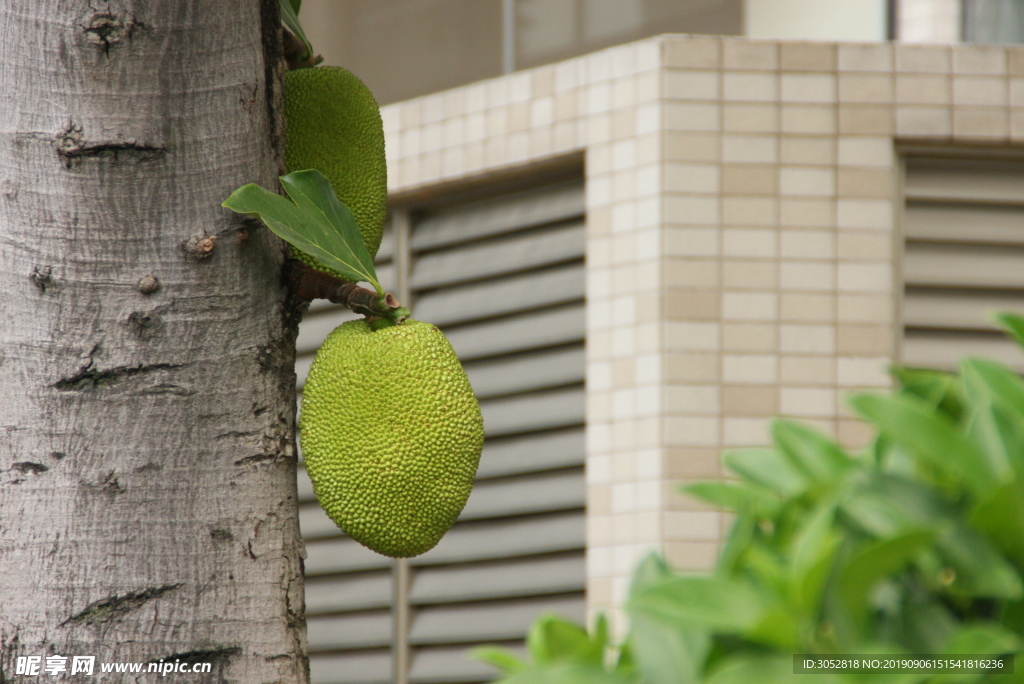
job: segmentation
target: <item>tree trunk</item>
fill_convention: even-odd
[[[15,675],[18,656],[68,656],[96,656],[96,675],[103,662],[211,662],[212,675],[186,675],[193,682],[303,682],[307,679],[301,559],[296,507],[293,360],[297,315],[282,269],[286,251],[274,235],[219,206],[234,189],[248,181],[275,188],[281,160],[279,0],[57,0],[1,0],[0,5],[0,386],[0,681],[23,681]],[[104,681],[136,681],[135,676],[108,676]]]

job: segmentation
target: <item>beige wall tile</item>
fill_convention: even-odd
[[[788,73],[783,72],[780,79],[780,101],[791,103],[832,103],[836,101],[836,77],[831,74],[810,74]]]
[[[771,228],[725,228],[720,230],[722,235],[722,255],[728,257],[744,257],[775,258],[778,253],[778,239],[776,231]]]
[[[954,105],[1004,106],[1008,103],[1008,79],[999,77],[957,76],[952,79],[952,101]]]
[[[785,229],[780,232],[780,255],[786,259],[834,259],[836,254],[835,233],[831,230],[795,230]]]
[[[1009,75],[1014,76],[1024,76],[1024,49],[1019,46],[1007,46],[1007,66]]]
[[[720,388],[716,385],[687,385],[669,384],[664,389],[664,410],[667,415],[717,415],[720,411]]]
[[[695,287],[699,288],[715,286],[718,282],[719,276],[719,265],[716,260],[706,259],[665,258],[664,263],[664,285],[668,287]]]
[[[663,420],[665,445],[669,447],[686,446],[714,446],[718,444],[719,438],[719,419],[715,417],[673,416],[665,416]]]
[[[880,197],[891,198],[896,190],[894,172],[889,169],[839,168],[837,175],[837,193],[842,196],[851,197]]]
[[[778,348],[778,327],[770,324],[734,323],[722,324],[722,337],[721,350],[729,352],[775,352]]]
[[[840,386],[847,387],[877,387],[886,388],[892,385],[892,379],[888,372],[888,367],[892,360],[886,357],[864,358],[859,357],[839,357],[837,361],[837,381]]]
[[[824,43],[785,42],[780,45],[780,69],[791,71],[834,71],[836,67],[836,45]]]
[[[774,384],[778,382],[778,357],[771,355],[754,355],[750,354],[736,355],[725,354],[722,358],[722,381],[727,383],[742,384]]]
[[[783,290],[831,291],[835,288],[836,278],[836,263],[829,261],[782,261],[779,266],[780,276],[780,285]]]
[[[837,149],[838,165],[865,166],[881,167],[889,170],[895,162],[895,152],[892,138],[880,136],[873,137],[863,136],[846,136],[838,138]]]
[[[722,64],[725,69],[750,70],[772,70],[778,68],[778,44],[774,42],[724,38],[722,42]]]
[[[1007,138],[1009,134],[1009,120],[1007,108],[1002,107],[955,107],[953,111],[953,133],[955,137],[971,138],[998,139]]]
[[[780,320],[787,322],[826,322],[834,320],[836,316],[836,297],[830,293],[817,294],[801,292],[783,292],[780,296]]]
[[[664,105],[664,119],[665,125],[668,129],[682,131],[720,131],[720,108],[718,104],[702,103],[686,103],[671,101]]]
[[[897,74],[895,82],[895,102],[901,104],[930,104],[945,105],[951,103],[951,82],[950,77],[943,75]]]
[[[779,127],[778,107],[773,104],[724,104],[722,108],[722,130],[729,132],[746,132],[753,133],[776,132]]]
[[[1007,57],[1005,48],[1000,46],[969,44],[957,46],[952,52],[952,69],[955,74],[984,74],[1003,75],[1007,73]]]
[[[727,417],[722,420],[722,445],[728,448],[737,447],[759,446],[764,445],[770,441],[769,430],[771,419],[764,417],[753,418],[749,417]]]
[[[778,265],[772,260],[725,260],[722,264],[722,287],[733,289],[771,289],[777,286],[777,277]]]
[[[720,74],[715,71],[665,70],[663,81],[663,95],[665,99],[686,100],[717,100],[720,96]]]
[[[675,226],[666,229],[663,253],[668,256],[692,257],[709,256],[717,256],[719,252],[719,238],[718,229],[706,227],[686,228]]]
[[[949,107],[930,107],[898,106],[896,110],[896,131],[898,136],[907,137],[921,137],[944,138],[952,135],[952,113]]]
[[[889,234],[873,232],[850,231],[840,230],[837,236],[837,251],[840,259],[859,260],[892,260],[895,249],[893,239]]]
[[[722,76],[722,98],[727,101],[750,101],[773,102],[778,98],[778,75],[774,72],[762,72],[725,72]]]
[[[831,356],[781,356],[780,361],[780,382],[786,385],[828,385],[835,382],[836,374],[836,359]]]
[[[766,292],[727,292],[722,294],[722,320],[765,321],[776,320],[778,313],[778,294]]]
[[[892,200],[870,199],[842,199],[837,200],[836,217],[838,228],[845,228],[885,230],[892,230],[894,223],[894,208]]]
[[[727,164],[722,167],[721,190],[723,194],[746,195],[773,195],[778,192],[779,182],[777,166],[771,165],[737,165]]]
[[[777,162],[779,157],[778,150],[779,142],[777,137],[772,135],[722,135],[722,161],[729,163],[767,163],[772,164]]]
[[[828,388],[782,387],[780,391],[780,405],[781,413],[785,415],[802,416],[813,416],[824,417],[834,415],[836,403],[836,390]]]
[[[664,191],[669,192],[706,193],[710,194],[718,192],[720,180],[720,166],[712,164],[702,164],[667,162],[664,165]]]
[[[906,73],[947,73],[952,70],[951,61],[951,51],[949,46],[916,45],[896,43],[894,47],[895,53],[895,68],[897,72]]]
[[[665,353],[664,358],[664,381],[681,383],[694,382],[716,382],[719,378],[719,362],[717,353]]]
[[[722,221],[723,225],[740,226],[755,226],[776,225],[778,210],[778,201],[773,197],[750,197],[728,196],[721,199],[722,213]]]
[[[843,135],[892,135],[895,130],[894,112],[892,106],[878,105],[863,105],[845,104],[839,106],[838,117],[838,125],[839,133]]]
[[[834,199],[819,199],[787,198],[780,200],[779,213],[779,223],[784,226],[818,228],[826,228],[836,225],[836,204]]]
[[[893,49],[890,43],[874,43],[872,44],[839,44],[838,49],[838,70],[843,71],[884,72],[893,69]]]
[[[778,412],[779,408],[778,390],[774,387],[770,387],[755,385],[727,385],[722,388],[721,405],[722,411],[728,415],[749,415],[770,416]]]
[[[685,38],[672,37],[665,40],[663,44],[663,62],[665,67],[698,68],[716,68],[721,62],[721,47],[719,38],[707,36],[694,36]]]
[[[685,133],[673,131],[664,131],[663,136],[663,153],[665,161],[680,161],[717,162],[720,157],[720,136],[703,133]]]
[[[708,290],[678,289],[672,288],[666,290],[662,299],[664,303],[664,315],[666,320],[674,321],[691,320],[715,320],[721,316],[721,297],[718,290]]]
[[[779,174],[779,195],[802,196],[834,196],[836,189],[835,171],[830,168],[798,167],[781,167]]]
[[[889,295],[855,294],[845,294],[839,294],[837,305],[838,319],[843,322],[854,323],[890,323],[893,319],[893,297]]]
[[[682,225],[705,225],[717,223],[719,219],[718,206],[718,200],[715,196],[692,195],[683,195],[671,194],[662,198],[666,221]]]
[[[839,75],[838,94],[840,102],[857,103],[889,103],[893,101],[894,93],[893,77],[889,75],[873,74],[850,74],[844,73]]]
[[[836,350],[840,355],[861,356],[888,356],[892,354],[894,345],[892,326],[846,325],[837,326],[836,336],[837,340]]]
[[[837,290],[847,292],[892,292],[894,285],[894,270],[891,262],[839,262],[837,276]]]
[[[780,128],[783,133],[804,134],[825,134],[832,135],[836,132],[837,120],[836,107],[827,106],[783,105],[781,109],[781,124]]]
[[[779,138],[779,159],[782,164],[810,164],[831,165],[836,163],[836,148],[835,139],[831,136],[795,136],[787,135]]]
[[[784,324],[779,328],[780,342],[780,351],[785,354],[834,354],[836,347],[836,332],[832,325]]]
[[[717,449],[685,448],[676,448],[664,449],[664,473],[666,478],[686,480],[719,476],[721,471],[720,462],[720,456]]]
[[[1009,81],[1009,104],[1014,107],[1020,107],[1024,106],[1024,78],[1011,78]]]

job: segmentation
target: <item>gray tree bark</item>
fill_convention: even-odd
[[[276,188],[283,130],[277,114],[281,75],[278,0],[1,0],[0,5],[0,682],[14,681],[18,656],[92,656],[101,662],[212,662],[212,675],[185,675],[190,682],[304,682],[307,678],[300,537],[296,509],[293,361],[297,316],[282,268],[286,251],[269,232],[219,206],[232,190],[249,181]],[[137,681],[132,675],[107,675],[103,682]]]

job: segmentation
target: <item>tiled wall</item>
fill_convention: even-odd
[[[723,518],[674,493],[679,482],[720,475],[720,449],[765,444],[770,417],[780,414],[806,420],[854,446],[868,437],[844,407],[843,394],[854,388],[888,387],[885,369],[897,345],[899,167],[896,144],[1000,144],[1024,142],[1024,50],[1003,47],[793,43],[698,36],[665,36],[387,107],[384,111],[391,190],[400,195],[455,181],[494,176],[529,163],[584,151],[587,186],[588,603],[593,610],[621,604],[636,561],[651,548],[661,549],[677,567],[702,571],[712,566],[725,525]]]

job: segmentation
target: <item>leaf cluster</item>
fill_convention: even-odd
[[[644,560],[635,574],[626,608],[631,634],[618,648],[609,642],[603,618],[592,632],[550,615],[536,622],[528,638],[529,663],[497,649],[476,650],[476,656],[505,671],[501,684],[603,682],[610,684],[769,684],[793,681],[793,653],[850,654],[1012,654],[1024,655],[1024,380],[1010,369],[987,359],[967,358],[955,373],[903,368],[893,370],[899,386],[892,394],[856,394],[851,407],[875,428],[878,435],[866,450],[852,455],[828,437],[798,423],[778,419],[771,427],[773,447],[729,452],[723,458],[735,479],[686,485],[683,491],[735,516],[714,574],[703,576],[674,573],[656,554]],[[952,674],[804,674],[798,679],[806,684],[1016,681],[1014,675]],[[998,321],[1024,345],[1024,318],[1003,314]]]

